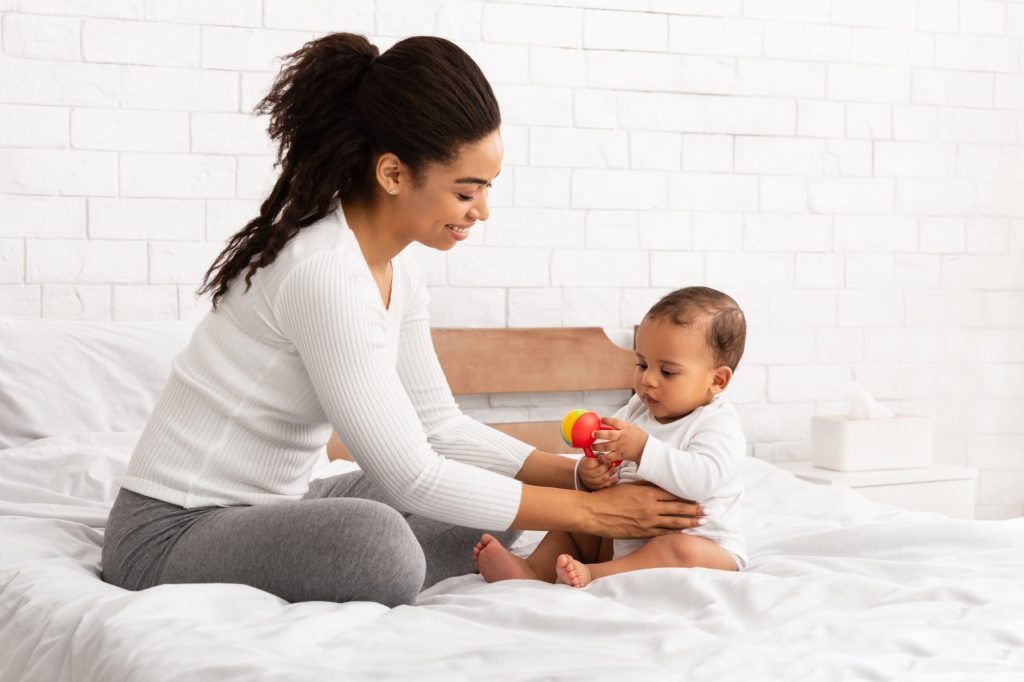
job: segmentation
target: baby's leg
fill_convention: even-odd
[[[555,563],[558,555],[567,554],[585,561],[597,561],[601,538],[580,533],[572,533],[561,531],[552,531],[547,533],[532,554],[525,560],[515,556],[505,548],[492,536],[488,534],[483,535],[473,551],[473,557],[482,576],[489,582],[510,579],[534,579],[554,583],[556,578]]]
[[[574,587],[582,587],[592,580],[588,564],[586,559],[582,559],[566,554],[560,554],[557,559],[555,565],[556,583],[567,584]],[[596,558],[593,563],[599,562],[603,563],[611,560],[614,553],[614,540],[607,538],[598,538],[599,544]]]
[[[612,560],[588,565],[570,558],[559,557],[556,567],[558,581],[577,587],[583,587],[595,578],[648,568],[671,567],[699,567],[733,571],[739,570],[730,555],[715,542],[703,537],[681,534],[669,534],[655,537],[627,556]]]

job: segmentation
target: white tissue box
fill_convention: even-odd
[[[932,466],[932,422],[931,417],[905,414],[891,417],[855,419],[844,416],[812,416],[811,453],[813,464],[817,467],[838,471],[856,471],[924,467]]]

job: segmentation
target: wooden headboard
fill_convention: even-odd
[[[599,327],[580,328],[454,329],[432,329],[434,346],[453,393],[457,395],[493,393],[540,392],[558,392],[632,388],[634,353],[614,344]],[[560,422],[517,422],[490,424],[495,428],[548,452],[570,452],[560,436]],[[333,433],[327,451],[331,459],[351,459],[340,440]]]

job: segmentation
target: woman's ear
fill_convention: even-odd
[[[733,370],[727,366],[718,366],[714,371],[714,374],[710,388],[711,392],[716,396],[725,390],[729,384],[733,375]]]
[[[390,152],[386,152],[378,157],[375,169],[375,178],[379,186],[387,193],[392,195],[397,194],[403,189],[402,182],[407,176],[404,172],[404,166],[398,157]]]

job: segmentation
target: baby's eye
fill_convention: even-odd
[[[664,377],[669,378],[670,378],[676,375],[676,373],[672,372],[664,371],[663,369],[662,373]]]
[[[647,365],[642,363],[636,363],[635,367],[639,368],[643,370],[647,369]]]

